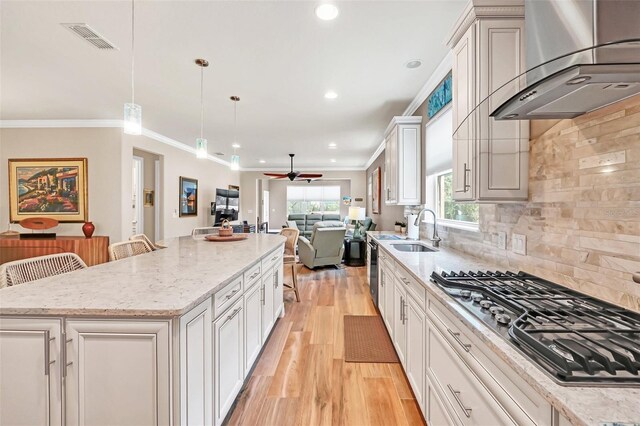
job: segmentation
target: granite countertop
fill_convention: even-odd
[[[477,336],[491,350],[506,363],[536,391],[573,424],[582,425],[597,425],[614,422],[636,424],[640,424],[640,388],[618,387],[591,387],[561,386],[551,379],[541,368],[534,364],[500,336],[490,329],[431,281],[430,276],[432,272],[489,270],[494,271],[505,269],[452,249],[441,248],[436,252],[415,253],[399,251],[390,246],[398,240],[378,240],[378,245],[425,286],[430,295],[446,306],[454,316]],[[388,232],[374,232],[367,233],[374,238]]]
[[[139,317],[173,317],[181,315],[204,300],[241,273],[248,267],[284,243],[285,238],[279,235],[259,234],[250,234],[247,241],[216,243],[186,236],[163,241],[167,248],[150,253],[95,266],[85,269],[16,286],[0,289],[0,315],[110,316]]]

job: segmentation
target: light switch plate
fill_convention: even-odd
[[[513,234],[512,237],[512,250],[514,253],[522,255],[526,255],[526,235],[520,234]]]
[[[498,232],[498,240],[497,244],[499,249],[506,249],[506,241],[507,239],[506,232]]]

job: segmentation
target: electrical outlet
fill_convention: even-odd
[[[504,250],[506,249],[507,241],[507,237],[506,232],[501,232],[498,232],[498,242],[497,244],[499,249],[503,249]]]
[[[522,255],[526,255],[526,235],[520,234],[513,234],[512,237],[512,250],[514,253]]]

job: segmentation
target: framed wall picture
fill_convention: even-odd
[[[381,177],[381,171],[379,166],[372,173],[372,214],[380,214]]]
[[[150,190],[146,189],[144,191],[144,206],[147,207],[153,207],[154,205],[154,199],[155,193],[154,195],[154,190]]]
[[[179,185],[180,191],[180,201],[179,216],[197,216],[198,208],[198,183],[197,179],[186,178],[181,176]]]
[[[60,158],[58,159],[9,159],[9,189],[10,221],[15,223],[27,218],[36,217],[43,217],[57,220],[59,222],[84,222],[88,220],[87,158]]]

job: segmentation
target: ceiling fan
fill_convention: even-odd
[[[313,179],[319,178],[323,176],[322,174],[310,173],[302,173],[298,171],[293,171],[293,161],[295,154],[289,154],[290,158],[291,165],[291,169],[289,173],[264,173],[265,176],[271,177],[277,179],[282,179],[287,178],[291,181],[298,180],[306,180],[309,182]]]

